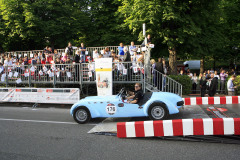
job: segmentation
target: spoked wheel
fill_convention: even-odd
[[[156,103],[152,104],[149,108],[148,113],[150,119],[155,120],[161,120],[166,118],[168,114],[168,112],[165,105],[161,103]]]
[[[73,116],[75,121],[78,123],[82,124],[86,123],[90,120],[91,116],[89,111],[88,109],[84,107],[85,108],[79,108],[75,111]]]

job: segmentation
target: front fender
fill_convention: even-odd
[[[70,114],[73,116],[74,111],[78,108],[82,106],[86,107],[90,112],[91,116],[91,118],[93,118],[100,117],[100,113],[95,109],[93,109],[90,105],[90,104],[83,102],[79,102],[77,103],[76,103],[72,106],[70,110]]]

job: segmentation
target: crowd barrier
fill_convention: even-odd
[[[80,90],[77,88],[29,88],[3,88],[5,89],[0,89],[0,102],[22,102],[43,103],[47,103],[66,104],[73,104],[77,102],[80,98]]]
[[[96,78],[95,69],[95,64],[93,61],[92,63],[70,64],[44,64],[28,65],[24,65],[4,66],[4,69],[0,69],[0,77],[1,79],[0,84],[7,84],[5,85],[14,84],[29,84],[30,87],[32,83],[33,84],[53,84],[54,86],[57,84],[80,84],[95,83]],[[113,62],[113,70],[112,68],[113,76],[113,83],[131,83],[142,82],[143,80],[144,69],[140,63],[124,62],[119,63],[117,62]]]
[[[240,102],[240,96],[226,96],[222,97],[193,97],[183,98],[184,104],[185,105],[196,105],[213,104],[239,104]]]
[[[117,137],[122,138],[145,137],[151,137],[174,136],[183,136],[206,135],[240,135],[240,118],[210,118],[206,119],[184,119],[172,120],[150,121],[127,122],[123,122],[117,123]]]

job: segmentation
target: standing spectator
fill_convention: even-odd
[[[149,33],[147,36],[147,45],[148,47],[150,43],[151,44],[152,39],[151,41],[151,35]]]
[[[109,58],[110,56],[111,58],[111,51],[110,53],[108,46],[107,48],[106,46],[105,51]]]
[[[190,71],[190,69],[187,69],[187,74],[192,80],[193,75]]]
[[[179,75],[184,75],[184,73],[182,69],[181,68]]]
[[[96,49],[93,53],[93,59],[95,62],[95,59],[99,58],[99,55],[97,50]]]
[[[133,40],[131,43],[131,46],[129,47],[130,55],[133,56],[135,51],[137,51],[136,48],[137,50],[136,45],[135,47]]]
[[[220,92],[224,94],[225,94],[225,87],[226,77],[228,77],[228,74],[225,73],[225,70],[221,70],[223,71],[220,73]]]
[[[81,50],[81,62],[84,63],[85,63],[86,58],[85,54],[86,48],[84,45],[84,43],[81,43],[80,52]]]
[[[198,82],[198,76],[197,78],[196,74],[195,72],[191,79],[192,81],[192,93],[195,94],[196,94],[196,89]]]
[[[108,58],[109,56],[108,51],[107,53],[105,49],[103,49],[102,52],[103,58]]]
[[[210,79],[211,75],[211,74],[210,70],[208,70],[206,75],[206,79]]]
[[[232,75],[236,75],[236,73],[234,69],[235,68],[232,68],[230,74]]]
[[[124,50],[124,62],[131,62],[131,56],[128,50],[127,51],[127,47],[125,47]]]
[[[3,64],[4,62],[4,57],[5,57],[3,53],[0,55],[0,63]]]
[[[218,74],[216,70],[214,73],[214,77],[215,77],[219,80],[220,80],[220,76]]]
[[[214,73],[211,73],[211,78],[209,82],[210,82],[209,87],[209,93],[208,93],[210,97],[213,97],[216,93],[217,88],[218,84],[218,80],[215,76],[214,78]]]
[[[132,67],[136,67],[137,65],[137,52],[134,52],[134,55],[131,57]]]
[[[149,33],[147,36],[147,43],[146,41],[147,45],[146,46],[150,46],[148,45],[151,44],[151,35]],[[145,47],[145,41],[145,39],[141,45],[143,47]]]
[[[120,43],[120,46],[118,47],[119,57],[123,57],[124,55],[124,47],[123,43]]]
[[[235,80],[236,76],[234,75],[232,75],[230,79],[229,79],[227,83],[228,95],[231,96],[235,96],[235,90],[237,87],[238,86],[234,86],[233,81]]]
[[[76,73],[75,78],[76,76],[76,81],[79,81],[79,69],[80,65],[79,67],[80,61],[80,51],[76,51],[77,54],[75,56],[75,61],[74,59],[76,66],[75,64],[76,69]]]
[[[150,62],[152,66],[152,71],[153,79],[153,83],[154,87],[157,86],[157,79],[155,67],[156,67],[156,63],[154,59],[151,59]]]
[[[71,42],[69,42],[67,48],[66,46],[65,53],[66,53],[70,55],[73,55],[73,48]]]
[[[157,73],[157,78],[156,76],[157,82],[157,87],[161,92],[162,90],[162,83],[163,85],[162,80],[163,69],[162,58],[158,58],[158,62],[156,63],[155,68],[158,72],[159,72],[161,73]]]
[[[201,72],[199,76],[200,83],[200,87],[201,97],[204,97],[206,92],[207,84],[206,86],[207,83],[205,73],[204,76]]]

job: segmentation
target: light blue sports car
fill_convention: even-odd
[[[149,92],[144,94],[142,100],[137,104],[130,104],[124,101],[126,94],[125,90],[121,88],[121,90],[117,95],[109,96],[93,96],[82,99],[76,103],[71,107],[70,113],[73,117],[75,121],[81,124],[86,123],[92,118],[98,118],[103,117],[101,118],[114,117],[148,117],[153,120],[161,120],[166,118],[170,114],[174,114],[179,113],[179,108],[182,107],[184,103],[181,97],[175,94],[166,92]]]

